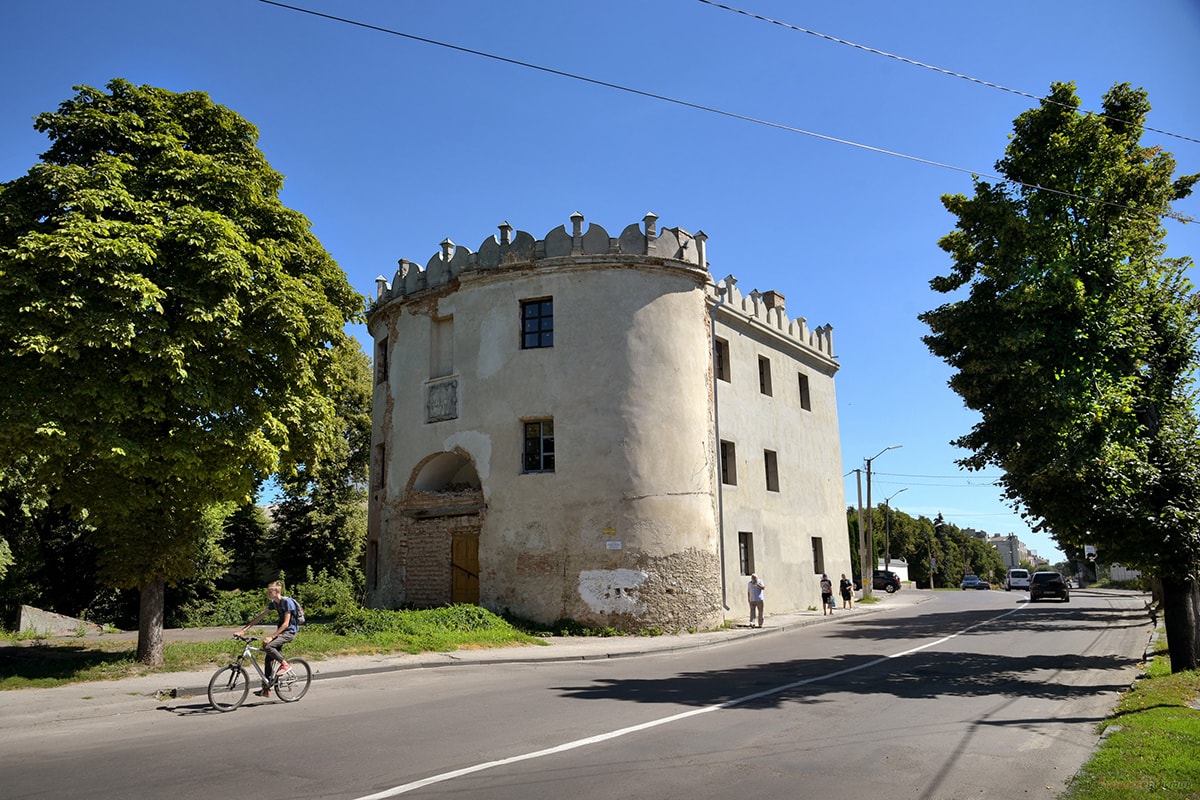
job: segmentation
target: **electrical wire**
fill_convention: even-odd
[[[1036,191],[1049,193],[1087,203],[1105,206],[1138,214],[1148,214],[1145,210],[1101,199],[1016,180],[992,173],[975,170],[833,136],[672,97],[607,81],[444,42],[356,20],[284,3],[277,0],[259,0],[261,3],[323,19],[406,39],[586,83],[725,117],[755,124],[922,164],[971,175],[973,179],[986,178]],[[1191,222],[1191,218],[1168,209],[1162,215],[1184,223]]]
[[[1068,105],[1051,99],[1001,85],[909,58],[778,20],[711,0],[698,0],[700,3],[798,32],[803,33],[866,52],[888,58],[994,89],[1014,94],[1022,97],[1072,110],[1077,110]],[[1148,126],[1142,125],[1144,130],[1195,143],[1200,144],[1200,139]],[[1125,121],[1094,112],[1079,112],[1092,115],[1102,119],[1119,122]]]

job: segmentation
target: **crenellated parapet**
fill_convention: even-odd
[[[805,317],[789,318],[783,304],[783,297],[776,292],[761,293],[756,290],[744,295],[737,289],[736,284],[727,279],[719,286],[710,283],[707,288],[710,306],[716,307],[724,294],[721,312],[735,316],[750,324],[769,330],[772,334],[820,353],[832,362],[835,358],[833,346],[833,326],[829,324],[810,329]]]
[[[564,224],[539,239],[524,231],[515,230],[507,221],[499,226],[499,233],[484,240],[475,252],[457,245],[448,238],[441,243],[440,250],[429,259],[424,268],[403,258],[390,283],[383,274],[377,278],[376,306],[428,289],[444,286],[467,272],[497,270],[558,260],[602,256],[614,256],[624,259],[648,259],[677,262],[681,265],[706,270],[703,233],[691,234],[679,228],[658,228],[656,214],[647,214],[640,223],[629,224],[618,237],[611,237],[604,227],[591,223],[584,232],[584,216],[578,212],[570,216],[571,230]]]
[[[374,309],[428,290],[447,286],[466,274],[542,265],[554,267],[609,260],[674,266],[699,271],[706,276],[709,305],[714,308],[724,293],[722,313],[731,314],[784,339],[820,353],[833,364],[834,357],[831,324],[810,329],[805,318],[788,318],[781,295],[775,292],[741,294],[734,285],[718,287],[709,276],[706,255],[707,236],[702,232],[692,234],[679,228],[658,228],[658,217],[651,212],[639,223],[630,224],[615,238],[602,227],[591,222],[584,231],[584,216],[578,211],[570,216],[571,228],[561,225],[539,239],[506,223],[498,225],[499,233],[484,240],[476,251],[457,245],[447,237],[424,267],[402,258],[390,283],[384,275],[378,276]]]

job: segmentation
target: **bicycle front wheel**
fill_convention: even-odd
[[[277,676],[275,687],[276,697],[285,702],[295,702],[304,696],[308,690],[312,679],[311,668],[307,662],[299,658],[289,658],[287,662],[291,665],[291,669],[281,675]]]
[[[231,664],[218,670],[211,678],[208,688],[208,698],[213,707],[222,712],[233,711],[243,704],[249,693],[249,676],[247,670],[238,664]]]

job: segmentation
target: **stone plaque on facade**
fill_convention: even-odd
[[[441,380],[427,384],[427,422],[433,422],[458,418],[457,401],[457,377]]]

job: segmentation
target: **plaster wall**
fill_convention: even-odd
[[[819,583],[821,568],[836,582],[842,573],[852,574],[850,546],[846,526],[834,374],[838,366],[827,357],[776,334],[772,327],[755,324],[764,311],[735,291],[728,305],[717,310],[715,335],[729,344],[729,381],[717,380],[720,439],[734,444],[737,485],[722,485],[726,583],[732,620],[746,617],[746,583],[739,557],[739,532],[751,533],[753,543],[753,570],[767,585],[766,612],[803,609],[820,603]],[[764,452],[776,452],[779,491],[768,491]],[[766,358],[770,365],[770,396],[760,391],[759,358]],[[809,409],[801,407],[800,373],[808,377]],[[823,564],[814,563],[813,539],[820,539]]]
[[[415,467],[431,454],[458,449],[475,462],[485,503],[479,547],[481,604],[547,622],[564,617],[607,625],[682,627],[710,627],[720,623],[711,440],[704,273],[677,267],[615,265],[608,263],[542,263],[517,273],[470,273],[441,291],[401,304],[374,333],[391,340],[386,418],[376,433],[387,463],[377,537],[383,571],[374,602],[395,605],[415,601],[394,578],[412,567],[404,563],[413,545],[387,533],[398,529]],[[426,380],[446,349],[433,332],[453,330],[453,374],[457,379],[457,418],[426,423]],[[522,421],[553,419],[556,461],[553,473],[522,472]],[[521,350],[520,303],[536,298],[554,298],[554,347]]]

